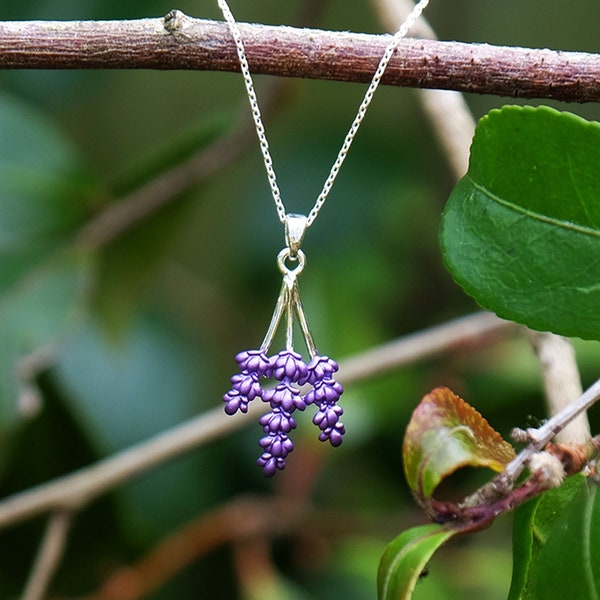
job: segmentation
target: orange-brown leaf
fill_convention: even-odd
[[[435,489],[443,479],[458,469],[466,466],[487,467],[500,472],[515,456],[514,450],[487,421],[479,412],[447,388],[439,386],[424,397],[413,413],[406,432],[403,449],[404,468],[409,485],[419,498],[425,500],[431,497]]]

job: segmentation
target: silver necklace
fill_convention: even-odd
[[[428,4],[430,0],[420,0],[388,44],[318,197],[307,216],[287,212],[279,188],[240,30],[225,0],[217,0],[234,40],[269,183],[278,216],[284,227],[286,246],[278,255],[277,262],[283,277],[283,283],[267,333],[259,349],[240,352],[235,356],[241,372],[231,378],[232,387],[223,397],[226,413],[232,415],[239,411],[246,414],[250,400],[259,398],[270,404],[271,411],[259,418],[265,434],[259,443],[264,451],[257,462],[268,478],[285,467],[286,458],[294,447],[288,433],[297,426],[292,412],[314,404],[317,408],[313,421],[320,431],[319,439],[339,447],[346,429],[339,419],[344,410],[337,403],[343,391],[342,385],[333,378],[339,367],[334,360],[318,354],[301,302],[297,279],[305,266],[306,258],[300,247],[306,231],[315,221],[331,190],[388,64],[400,40],[404,38]],[[285,315],[286,348],[273,356],[267,355],[278,328]],[[294,349],[293,333],[295,317],[311,359],[307,364]],[[275,380],[275,386],[265,390],[260,382],[264,378]],[[301,387],[309,384],[310,390],[303,395]]]

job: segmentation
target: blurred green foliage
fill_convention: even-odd
[[[26,301],[0,298],[0,419],[0,493],[3,497],[88,464],[221,403],[239,349],[255,346],[263,337],[280,282],[274,258],[284,242],[255,145],[244,156],[92,255],[67,250],[72,239],[90,218],[120,196],[232,128],[245,104],[242,81],[236,74],[136,71],[0,72],[0,271],[2,288],[34,273],[37,286],[18,287]],[[459,352],[348,388],[344,398],[348,438],[339,450],[323,452],[308,437],[300,441],[281,482],[265,482],[256,465],[258,424],[149,473],[90,506],[76,521],[65,557],[52,588],[52,598],[79,597],[96,589],[114,569],[136,561],[174,530],[241,495],[286,494],[315,467],[318,474],[311,493],[314,512],[290,532],[276,536],[271,551],[278,575],[246,585],[240,575],[242,550],[228,546],[209,552],[148,598],[190,600],[209,590],[211,599],[267,597],[267,589],[278,598],[372,599],[380,553],[399,530],[424,521],[404,484],[400,460],[403,431],[416,402],[435,385],[448,384],[480,410],[501,433],[544,414],[538,370],[527,344],[516,338],[472,354]],[[330,199],[303,244],[309,261],[300,282],[305,308],[321,351],[338,358],[475,309],[443,269],[437,238],[441,210],[454,181],[412,90],[380,89]],[[365,89],[361,86],[327,82],[289,81],[285,101],[266,126],[287,208],[298,213],[310,209]],[[561,2],[493,2],[458,0],[451,3],[433,2],[428,16],[441,38],[599,51],[596,24],[600,8],[595,0],[578,2],[578,14]],[[510,529],[507,518],[476,538],[462,539],[441,552],[417,591],[423,598],[505,598],[510,584]],[[174,7],[158,1],[42,0],[6,2],[0,2],[0,19],[111,19],[159,16]],[[23,587],[45,522],[38,520],[0,532],[0,598],[17,598]],[[369,3],[334,0],[325,4],[319,27],[377,32],[381,29]],[[292,24],[303,2],[231,2],[238,20]],[[32,381],[14,381],[13,358],[51,340],[60,341],[57,361]],[[44,397],[39,411],[18,409],[18,384],[36,384]],[[597,377],[598,346],[579,344],[585,382]],[[219,18],[215,3],[183,1],[177,8],[197,17]],[[468,98],[476,117],[504,101],[500,98]],[[591,119],[600,115],[596,106],[575,111]],[[269,84],[267,78],[257,78],[259,97]],[[473,486],[467,475],[456,486]]]

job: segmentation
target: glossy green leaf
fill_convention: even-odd
[[[430,499],[435,489],[444,478],[464,466],[488,467],[500,472],[514,456],[514,449],[489,424],[480,413],[447,388],[440,387],[435,389],[424,397],[413,413],[405,435],[403,447],[403,458],[405,473],[409,486],[416,495],[423,500]]]
[[[60,132],[47,118],[14,99],[0,94],[0,409],[0,429],[5,429],[15,422],[19,414],[18,402],[20,389],[23,384],[19,377],[19,361],[23,356],[61,340],[73,327],[85,304],[92,271],[90,262],[80,252],[65,250],[74,234],[88,214],[91,180],[77,154]]]
[[[600,201],[600,125],[575,116],[545,107],[536,108],[511,106],[492,111],[480,121],[473,141],[468,172],[452,192],[442,218],[441,243],[446,266],[458,283],[484,307],[494,311],[502,317],[526,324],[531,328],[590,339],[600,339]]]
[[[582,475],[576,475],[566,480],[561,487],[549,491],[520,507],[515,513],[513,546],[514,564],[509,600],[564,600],[565,597],[592,600],[600,598],[600,498],[597,493],[597,486]]]
[[[402,533],[393,540],[387,547],[381,559],[378,571],[378,600],[406,600],[410,599],[420,576],[433,554],[450,538],[456,533],[439,524],[430,524],[413,528]]]

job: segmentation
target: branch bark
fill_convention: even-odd
[[[117,69],[132,68],[240,71],[234,46],[225,23],[188,17],[179,11],[172,11],[162,18],[115,21],[29,21],[0,23],[0,69]],[[534,98],[549,98],[572,102],[600,101],[600,54],[593,54],[416,39],[406,39],[400,43],[382,81],[388,85],[435,89],[448,89],[482,94]],[[254,73],[282,76],[361,82],[369,82],[385,47],[387,36],[246,24],[240,24],[251,68]]]

